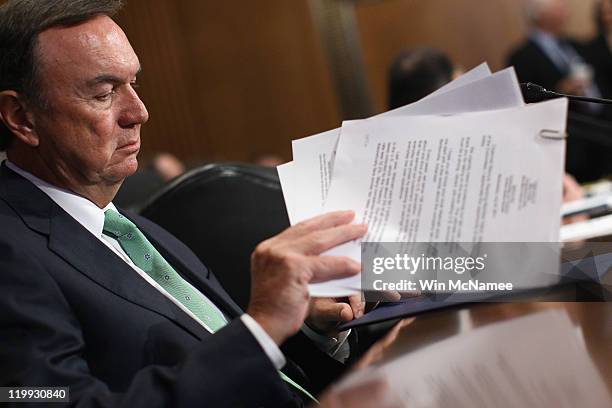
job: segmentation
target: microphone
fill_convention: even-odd
[[[520,84],[521,91],[526,102],[531,103],[556,98],[565,97],[570,100],[584,102],[602,104],[612,104],[612,99],[595,98],[564,94],[550,91],[539,85],[529,82]]]

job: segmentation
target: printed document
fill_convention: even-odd
[[[335,159],[333,179],[323,212],[349,208],[355,211],[357,222],[369,224],[369,231],[362,241],[373,242],[557,242],[559,238],[560,219],[558,210],[561,205],[565,140],[543,137],[542,129],[560,136],[564,134],[568,100],[558,99],[521,108],[444,117],[426,116],[383,118],[345,123]],[[322,288],[337,287],[360,290],[360,276],[313,285],[313,293]],[[333,249],[327,254],[348,256],[360,261],[360,241],[353,241]]]

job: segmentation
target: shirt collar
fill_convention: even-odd
[[[118,211],[112,202],[102,209],[89,200],[72,192],[50,184],[44,181],[25,170],[6,159],[6,166],[31,182],[51,198],[59,206],[96,237],[102,236],[104,223],[104,212],[109,209]]]

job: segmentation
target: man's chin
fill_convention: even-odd
[[[132,154],[127,157],[122,161],[121,166],[124,167],[126,172],[130,174],[127,174],[127,176],[134,174],[137,171],[138,167],[138,162],[137,153],[133,154]]]
[[[112,170],[108,172],[106,179],[112,183],[123,183],[124,179],[134,174],[138,169],[138,161],[135,154],[134,156],[129,158],[125,160],[121,163],[114,166],[110,169]]]
[[[137,157],[138,156],[134,155],[133,156],[126,160],[125,167],[126,165],[125,173],[127,174],[123,177],[125,178],[134,174],[138,169],[138,162]]]

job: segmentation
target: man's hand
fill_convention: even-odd
[[[353,211],[345,211],[331,213],[316,217],[298,224],[259,244],[252,255],[251,262],[252,286],[250,303],[246,312],[256,320],[275,342],[279,345],[301,328],[309,309],[309,301],[308,284],[355,275],[360,272],[360,263],[346,257],[320,256],[321,253],[340,244],[359,238],[365,234],[367,227],[361,224],[350,224],[354,217]]]
[[[338,327],[341,323],[346,322],[362,317],[366,310],[366,303],[362,294],[357,294],[346,298],[315,298],[310,300],[310,307],[306,323],[310,328],[322,334],[332,337],[336,337],[339,333]],[[376,296],[381,300],[387,302],[395,302],[407,298],[418,296],[419,292],[377,291]]]
[[[345,298],[317,298],[311,299],[309,311],[306,323],[310,328],[322,334],[332,337],[336,337],[339,333],[338,327],[341,323],[350,321],[364,315],[365,302],[363,302],[361,293]]]

